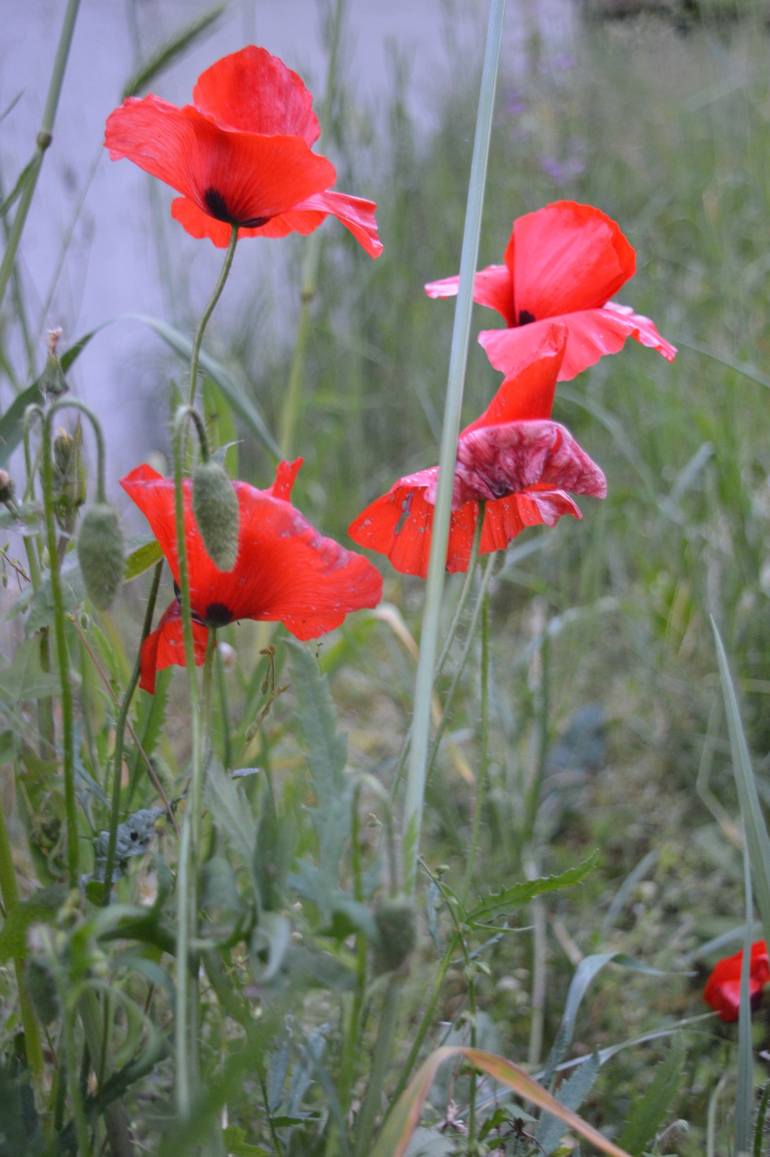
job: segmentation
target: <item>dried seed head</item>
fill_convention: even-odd
[[[122,580],[123,570],[123,539],[117,515],[114,509],[106,503],[99,503],[90,507],[84,516],[78,541],[78,557],[87,593],[95,606],[106,610],[111,604]]]
[[[378,933],[378,942],[375,948],[375,964],[378,972],[394,971],[402,966],[414,950],[417,938],[415,909],[411,901],[405,897],[385,900],[375,912],[375,921]]]
[[[192,482],[193,511],[207,551],[213,561],[221,571],[230,571],[234,567],[238,553],[239,509],[236,494],[229,476],[221,465],[211,461],[195,466]]]

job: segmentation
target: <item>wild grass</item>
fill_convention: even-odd
[[[620,295],[680,348],[673,366],[648,349],[628,348],[558,390],[556,412],[606,470],[610,495],[601,505],[584,500],[584,521],[526,533],[492,566],[486,678],[480,633],[464,646],[477,589],[473,590],[437,688],[439,703],[458,679],[427,790],[418,908],[419,942],[398,988],[398,1036],[376,1110],[387,1107],[432,1047],[473,1044],[551,1078],[555,1065],[595,1053],[604,1062],[572,1089],[581,1114],[636,1155],[734,1153],[738,1034],[703,1015],[702,979],[716,956],[740,947],[745,914],[740,814],[710,615],[717,622],[735,680],[760,800],[768,802],[770,448],[767,437],[770,175],[770,41],[758,12],[734,23],[675,25],[657,17],[581,25],[568,58],[533,39],[523,64],[500,75],[479,263],[499,261],[513,218],[557,198],[592,202],[618,220],[638,251],[638,274]],[[135,1065],[120,1096],[137,1141],[152,1151],[360,1155],[357,1133],[386,984],[367,951],[377,896],[388,887],[392,784],[410,719],[424,585],[386,570],[386,611],[360,616],[316,650],[333,695],[335,717],[311,656],[253,623],[221,632],[237,651],[235,669],[216,673],[214,747],[225,769],[261,768],[237,780],[211,772],[201,935],[234,950],[202,957],[200,1042],[203,1091],[187,1124],[169,1131],[173,1066],[158,1036],[174,1031],[159,927],[177,853],[171,825],[117,885],[123,905],[159,889],[158,926],[115,948],[106,915],[61,913],[61,896],[36,901],[33,949],[53,960],[77,918],[83,931],[55,977],[59,1002],[72,975],[97,977],[102,963],[132,1009],[115,1017],[118,1060]],[[373,265],[327,225],[310,319],[295,445],[306,461],[296,502],[323,532],[342,538],[353,515],[401,474],[436,462],[454,309],[423,297],[424,281],[457,272],[477,89],[474,76],[437,95],[439,128],[426,137],[400,102],[398,63],[388,115],[364,116],[341,79],[326,132],[337,150],[340,187],[377,190],[385,255]],[[133,661],[148,575],[128,586],[114,616],[77,617],[67,626],[78,656],[78,752],[83,836],[107,826],[106,775],[118,698]],[[51,752],[23,735],[38,724],[26,684],[3,675],[3,750],[18,772],[3,788],[22,897],[63,879],[61,787]],[[414,1154],[468,1153],[469,1104],[475,1105],[478,1153],[536,1153],[499,1086],[455,1068],[436,1080]],[[292,354],[290,341],[264,342],[248,298],[215,316],[204,347],[249,386],[271,432],[278,431]],[[133,725],[169,798],[175,798],[190,753],[184,677],[178,672],[135,706]],[[266,450],[208,380],[205,405],[215,443],[244,439],[228,456],[232,470],[264,486],[271,471]],[[573,869],[599,852],[578,886],[535,895],[496,927],[470,929],[469,915],[488,893]],[[465,400],[468,418],[486,404],[497,382],[480,349],[471,348]],[[159,805],[133,741],[128,752],[126,810]],[[489,772],[475,873],[465,888],[482,746]],[[5,1054],[10,1055],[19,1026],[13,974],[3,974]],[[83,1045],[70,1007],[61,1037],[44,1037],[47,1061]],[[765,1085],[766,1012],[753,1018],[754,1085]],[[237,940],[254,888],[264,939]],[[90,1090],[74,1091],[66,1114],[56,1086],[46,1091],[62,1126]],[[341,856],[320,880],[313,867],[329,845]],[[461,575],[448,582],[444,630],[460,592]],[[473,332],[492,325],[491,315],[475,306]],[[6,1065],[3,1097],[21,1101]],[[547,1152],[566,1153],[552,1127]],[[298,270],[304,243],[287,242]],[[38,626],[52,621],[38,596]]]

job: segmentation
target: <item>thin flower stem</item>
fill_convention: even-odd
[[[481,726],[478,779],[475,797],[470,849],[468,855],[463,890],[463,899],[467,901],[473,879],[477,860],[482,817],[485,804],[488,775],[488,766],[489,746],[488,742],[489,706],[489,595],[485,589],[481,603],[481,675],[480,700]]]
[[[483,524],[483,512],[477,520],[470,554],[462,588],[453,613],[452,619],[443,643],[442,650],[436,665],[433,680],[433,688],[441,677],[459,626],[473,583],[477,566],[481,532]],[[390,791],[391,800],[395,799],[407,759],[412,733],[411,725],[405,736],[394,773]]]
[[[189,407],[194,406],[196,400],[198,371],[201,347],[205,330],[222,293],[232,265],[238,238],[238,226],[234,224],[232,230],[224,261],[212,295],[202,315],[194,337],[191,356],[188,402]]]
[[[285,398],[281,414],[278,440],[283,458],[289,458],[293,452],[294,435],[299,414],[306,351],[310,328],[310,310],[317,291],[322,239],[321,229],[317,229],[306,242],[301,273],[300,308],[296,337]],[[320,124],[324,126],[330,115],[333,101],[335,81],[338,74],[337,63],[344,10],[344,0],[336,0],[331,16],[327,70],[323,104],[320,111]]]
[[[418,666],[415,687],[415,705],[404,809],[402,852],[404,889],[411,894],[415,891],[427,770],[431,717],[431,702],[444,580],[456,453],[470,333],[473,281],[477,264],[484,192],[505,6],[505,0],[490,0],[489,19],[477,117],[460,266],[459,289],[455,313],[439,463],[438,491],[434,520]]]
[[[382,1101],[384,1083],[392,1051],[398,1015],[399,992],[402,983],[392,974],[388,982],[378,1027],[378,1034],[371,1065],[366,1094],[357,1123],[357,1141],[355,1151],[356,1157],[369,1157],[375,1120]]]
[[[63,594],[59,569],[59,557],[54,512],[54,477],[51,447],[51,410],[46,414],[38,407],[30,407],[25,418],[27,426],[34,416],[42,419],[42,471],[43,505],[49,561],[51,589],[54,613],[54,630],[61,696],[62,740],[62,762],[67,840],[68,879],[70,888],[77,888],[79,879],[79,845],[75,787],[73,702],[65,628]]]
[[[52,142],[52,134],[80,0],[69,0],[65,13],[52,71],[42,119],[36,140],[36,153],[21,195],[0,268],[0,303],[14,270],[16,256],[45,154]]]
[[[483,570],[481,582],[476,602],[473,609],[461,655],[449,688],[443,702],[443,710],[441,719],[438,725],[428,761],[427,780],[430,780],[449,716],[451,707],[469,656],[471,647],[475,638],[477,625],[494,565],[495,555],[490,555]]]
[[[14,956],[14,962],[27,1063],[31,1073],[38,1095],[42,1095],[41,1083],[44,1065],[40,1034],[37,1022],[27,989],[24,973],[23,958]],[[10,843],[6,826],[4,810],[0,806],[0,889],[6,922],[10,919],[19,902],[19,896]]]
[[[181,611],[191,719],[191,779],[188,809],[183,823],[177,872],[177,972],[175,1046],[176,1070],[176,1101],[181,1121],[188,1119],[197,1082],[197,1043],[195,1039],[192,1003],[195,998],[188,972],[190,945],[196,934],[197,846],[202,797],[202,731],[201,708],[196,668],[184,516],[183,457],[183,439],[189,408],[181,407],[177,412],[174,424],[174,439],[175,523]]]
[[[114,869],[120,806],[123,748],[128,715],[135,690],[138,684],[141,671],[141,647],[150,632],[163,566],[162,560],[155,566],[143,624],[140,642],[134,667],[124,694],[116,724],[115,744],[113,758],[113,774],[112,795],[107,854],[104,874],[102,903],[106,906],[109,902]]]
[[[225,770],[230,771],[233,765],[232,746],[227,688],[227,683],[221,651],[217,648],[214,661],[216,669],[217,689],[219,700],[219,709],[222,734],[222,760]]]

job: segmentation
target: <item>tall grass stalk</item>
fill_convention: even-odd
[[[483,205],[505,6],[505,0],[491,0],[475,133],[460,265],[460,282],[455,312],[439,462],[439,476],[418,664],[415,686],[415,701],[404,810],[403,837],[403,876],[406,892],[415,891],[428,761],[432,692],[444,581],[455,464],[470,335],[473,283],[477,265]]]
[[[14,269],[16,256],[45,154],[53,139],[53,129],[78,11],[80,0],[69,0],[64,17],[51,75],[43,116],[36,139],[36,149],[17,208],[0,269],[0,303]]]

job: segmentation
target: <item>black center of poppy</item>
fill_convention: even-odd
[[[242,227],[251,228],[259,228],[269,221],[270,217],[258,217],[242,220],[237,219],[229,210],[223,194],[215,188],[209,187],[203,192],[203,200],[207,211],[212,217],[232,225],[236,224]]]
[[[232,621],[234,616],[226,605],[219,603],[212,603],[207,606],[204,618],[206,625],[212,628],[217,628],[222,627],[228,624]]]
[[[522,326],[533,323],[536,319],[533,314],[526,310],[519,310],[518,325]]]

